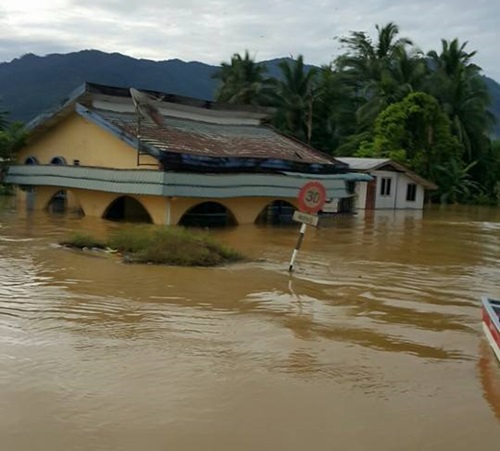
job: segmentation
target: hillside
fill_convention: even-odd
[[[42,57],[31,54],[26,55],[9,63],[0,63],[0,98],[2,102],[2,108],[8,111],[11,119],[27,121],[33,118],[41,112],[50,108],[62,101],[72,90],[85,82],[91,82],[121,87],[128,87],[132,86],[205,99],[211,99],[217,82],[210,78],[216,68],[202,63],[173,60],[157,62],[146,60],[139,60],[116,53],[109,54],[93,50],[88,50],[75,53],[50,55]]]
[[[491,100],[492,100],[491,109],[492,112],[497,119],[497,123],[495,127],[494,135],[498,138],[500,138],[500,84],[488,77],[484,77],[485,82],[490,92]]]
[[[0,109],[10,112],[9,118],[13,120],[29,121],[42,112],[57,105],[74,89],[85,82],[91,82],[121,87],[133,86],[140,89],[149,89],[208,100],[212,100],[218,82],[211,77],[218,67],[198,62],[185,62],[177,59],[165,61],[155,61],[133,58],[116,53],[110,54],[94,50],[86,50],[67,54],[53,54],[42,57],[30,54],[6,63],[0,63]],[[500,84],[488,77],[484,77],[492,97],[492,111],[499,120],[494,134],[500,138]],[[268,67],[270,75],[276,76],[278,64],[281,58],[264,62]]]

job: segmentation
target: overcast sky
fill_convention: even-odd
[[[423,51],[440,50],[442,38],[449,40],[456,38],[469,43],[466,49],[478,51],[474,61],[483,68],[485,74],[500,82],[500,60],[499,41],[500,0],[494,0],[356,0],[0,0],[0,62],[10,61],[27,53],[33,53],[41,56],[53,53],[65,53],[87,49],[95,49],[107,52],[117,52],[137,58],[156,60],[178,59],[216,64],[229,60],[232,54],[247,49],[257,61],[278,57],[303,54],[306,62],[312,64],[328,64],[340,53],[337,37],[344,36],[352,30],[373,33],[375,24],[383,25],[390,21],[399,24],[401,36],[411,38]]]

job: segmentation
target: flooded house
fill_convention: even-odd
[[[27,145],[18,153],[16,164],[10,167],[6,180],[15,186],[18,208],[28,210],[48,210],[56,212],[70,212],[113,220],[137,221],[168,225],[232,225],[274,221],[286,216],[290,217],[297,204],[297,195],[301,187],[310,180],[320,180],[325,187],[330,204],[353,197],[348,188],[352,182],[363,182],[372,179],[365,174],[350,172],[349,165],[282,134],[269,125],[270,111],[262,108],[225,105],[153,91],[142,91],[86,83],[74,92],[54,110],[40,115],[27,125],[28,135]]]
[[[349,166],[350,170],[363,174],[372,175],[372,180],[368,183],[355,184],[354,190],[355,194],[355,203],[354,208],[358,210],[422,210],[424,205],[425,191],[438,189],[435,184],[421,177],[399,163],[386,158],[370,158],[338,157],[337,160]]]

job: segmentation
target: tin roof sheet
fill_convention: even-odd
[[[298,141],[283,135],[268,125],[248,125],[242,124],[234,125],[211,123],[175,117],[165,117],[165,125],[161,127],[143,119],[140,130],[141,140],[161,151],[184,153],[212,157],[229,157],[279,159],[304,163],[335,164],[334,159]],[[89,108],[91,112],[98,115],[130,137],[135,137],[137,133],[137,117],[134,113],[120,112],[101,109]]]
[[[338,160],[349,165],[349,168],[353,170],[365,171],[373,169],[378,168],[390,162],[390,159],[384,158],[367,158],[345,157],[337,157],[337,161]]]

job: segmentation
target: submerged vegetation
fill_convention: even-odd
[[[437,184],[439,189],[432,194],[434,201],[449,203],[499,203],[500,143],[492,139],[494,117],[490,111],[490,98],[481,70],[473,61],[476,51],[467,51],[467,42],[441,40],[441,50],[431,50],[425,53],[408,38],[400,36],[398,26],[391,22],[383,26],[376,25],[374,37],[362,31],[354,31],[339,40],[344,52],[328,65],[318,68],[305,65],[301,55],[294,60],[283,60],[279,66],[281,73],[278,77],[269,76],[265,65],[255,62],[246,50],[244,56],[236,54],[213,76],[220,81],[216,99],[224,102],[274,107],[273,125],[280,130],[334,156],[357,156],[393,159]]]
[[[16,152],[24,145],[26,136],[22,122],[9,122],[7,118],[8,117],[8,113],[2,110],[0,104],[0,195],[11,194],[11,188],[3,184],[8,166],[12,163]]]
[[[82,233],[76,233],[60,243],[61,245],[80,249],[108,249],[121,255],[125,262],[159,264],[175,266],[215,266],[240,261],[245,258],[240,253],[220,243],[206,233],[193,231],[178,227],[166,227],[145,225],[127,227],[112,233],[107,241],[103,241]]]

